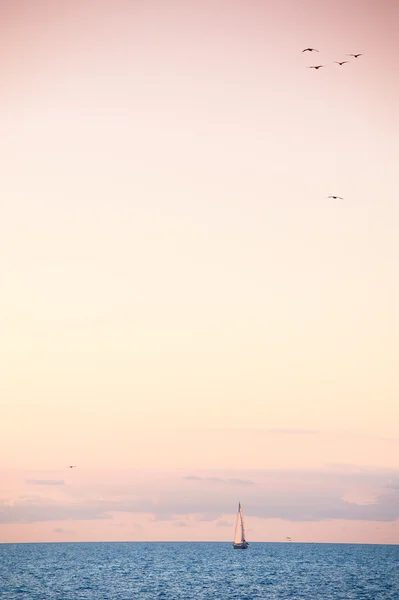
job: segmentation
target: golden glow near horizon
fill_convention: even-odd
[[[395,79],[398,3],[386,1],[384,13],[374,1],[347,9],[341,1],[323,6],[308,0],[299,14],[294,1],[280,7],[271,2],[239,1],[228,9],[218,2],[108,2],[36,2],[0,3],[0,43],[3,65],[0,157],[3,165],[0,231],[1,307],[0,541],[127,539],[230,539],[237,499],[244,500],[252,539],[329,541],[398,542],[399,412],[398,244],[398,83]],[[307,70],[310,57],[300,51],[309,45],[319,48],[323,70]],[[321,494],[315,473],[320,473],[328,512],[314,504]],[[301,515],[290,509],[290,501],[300,495],[306,508]],[[199,497],[205,510],[180,500],[182,493]],[[358,50],[363,56],[341,67],[333,63]],[[47,505],[52,521],[44,519],[42,505]],[[273,498],[261,473],[268,472]],[[77,501],[82,503],[82,513],[73,512]],[[141,485],[129,487],[131,477]]]

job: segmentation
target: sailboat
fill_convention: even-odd
[[[234,539],[233,544],[233,549],[247,549],[249,544],[245,539],[245,534],[243,514],[240,502],[238,506],[238,511],[236,523]]]

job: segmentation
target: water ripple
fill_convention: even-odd
[[[0,545],[0,600],[399,600],[399,546],[312,544],[252,544],[246,552],[234,551],[228,543],[74,543],[68,544],[16,544]]]

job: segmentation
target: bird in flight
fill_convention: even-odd
[[[351,56],[355,58],[359,58],[357,57],[364,55],[360,53],[356,54],[348,54],[348,56]]]
[[[338,199],[342,199],[343,201],[343,198],[338,196],[332,195],[331,195],[326,198]]]
[[[344,64],[348,63],[350,61],[340,61],[342,62],[338,61],[334,61],[335,63],[341,66]]]
[[[69,465],[68,468],[71,469],[76,468],[76,465]]]
[[[292,539],[292,538],[288,536],[285,538],[289,541],[293,540]]]
[[[314,69],[318,70],[320,68],[324,67],[324,65],[318,65],[314,66],[310,66],[306,68]]]
[[[307,48],[303,50],[302,53],[307,51],[311,52],[316,51],[314,52],[319,52],[319,51],[313,48]]]

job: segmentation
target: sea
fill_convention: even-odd
[[[230,543],[70,543],[0,544],[0,600],[264,600],[399,600],[399,545],[365,545],[286,543],[252,543],[247,551],[234,550]]]

